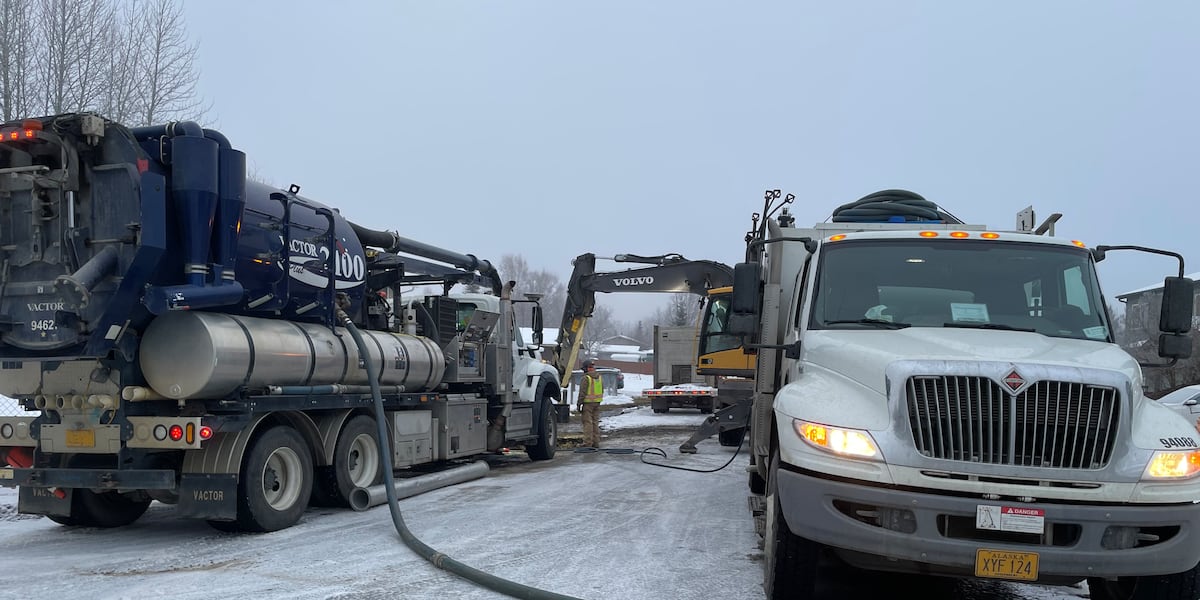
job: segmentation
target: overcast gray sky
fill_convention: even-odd
[[[569,275],[571,259],[581,253],[679,253],[733,264],[741,258],[751,213],[761,209],[763,189],[778,188],[796,195],[799,223],[824,221],[834,207],[880,189],[903,188],[918,192],[968,222],[1011,229],[1018,209],[1033,204],[1040,218],[1062,211],[1057,234],[1095,244],[1135,243],[1180,250],[1200,272],[1195,203],[1200,101],[1200,2],[821,2],[462,2],[188,1],[189,33],[200,42],[201,94],[213,102],[213,123],[247,153],[258,172],[278,184],[300,183],[303,195],[338,208],[349,220],[497,262],[503,254],[522,253],[531,266]],[[1100,263],[1108,296],[1153,283],[1177,267],[1171,260],[1131,254]],[[602,297],[627,322],[646,316],[667,299],[639,294]]]

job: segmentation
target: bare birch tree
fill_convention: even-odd
[[[92,110],[129,125],[145,125],[172,119],[203,120],[209,108],[197,94],[199,74],[195,63],[199,44],[188,40],[181,3],[176,0],[0,0],[0,115],[5,121],[30,116]]]
[[[5,121],[16,119],[27,114],[32,90],[30,84],[34,47],[29,34],[32,5],[31,0],[0,0],[0,118]]]
[[[114,9],[107,0],[40,0],[37,22],[45,44],[40,55],[40,79],[44,109],[54,114],[97,107],[102,94],[104,57],[109,53]]]
[[[144,101],[140,124],[147,125],[160,121],[167,117],[177,117],[200,121],[209,110],[197,93],[199,74],[194,66],[199,44],[188,39],[181,5],[173,0],[151,0],[146,12],[146,29],[148,37],[144,51],[145,63],[145,84],[140,98]]]
[[[125,2],[120,12],[115,17],[116,26],[111,29],[111,50],[105,70],[107,84],[100,111],[107,117],[120,122],[134,123],[141,115],[141,97],[146,86],[143,56],[148,35],[147,26],[149,18],[145,2]]]

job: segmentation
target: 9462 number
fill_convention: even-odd
[[[32,320],[29,324],[31,330],[36,331],[50,331],[57,330],[57,326],[55,320],[51,319],[42,319],[38,320]]]

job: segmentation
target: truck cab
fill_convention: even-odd
[[[736,267],[732,326],[743,331],[750,313],[759,356],[752,420],[752,492],[764,493],[755,515],[764,521],[767,597],[790,597],[812,589],[822,548],[861,568],[1062,584],[1088,579],[1094,593],[1116,598],[1194,598],[1200,527],[1200,448],[1194,424],[1142,395],[1142,365],[1117,346],[1094,266],[1101,253],[1081,242],[952,222],[832,222],[801,230],[785,218],[764,224],[757,260]],[[1179,339],[1190,325],[1190,284],[1164,311],[1163,357],[1181,356]]]

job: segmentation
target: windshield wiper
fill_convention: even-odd
[[[959,322],[947,322],[942,326],[953,328],[971,328],[1013,331],[1028,332],[1036,332],[1035,328],[1027,328],[1017,327],[1009,325],[997,323],[981,323]]]
[[[824,325],[843,324],[857,324],[870,325],[887,329],[898,329],[912,327],[910,323],[895,322],[879,319],[864,318],[862,319],[836,320],[823,322]]]

